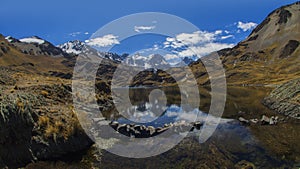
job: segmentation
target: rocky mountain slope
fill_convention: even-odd
[[[300,66],[300,49],[299,45],[300,39],[300,2],[296,2],[296,3],[279,8],[274,11],[260,24],[255,28],[248,38],[238,44],[234,47],[229,49],[224,49],[218,52],[222,60],[226,73],[226,77],[228,84],[279,84],[294,78],[296,77],[300,77],[299,64]],[[194,73],[205,72],[205,71],[200,60],[196,63],[192,63],[191,67]],[[197,77],[200,84],[206,83],[208,79]]]
[[[72,68],[65,65],[65,61],[70,59],[71,56],[66,57],[55,55],[51,55],[54,53],[35,53],[32,55],[23,51],[16,44],[20,45],[28,42],[10,42],[0,34],[0,132],[1,136],[0,143],[0,168],[15,168],[23,166],[33,161],[60,158],[67,154],[77,152],[88,148],[92,143],[80,126],[72,106],[71,81],[68,79],[53,76],[54,71],[64,73],[62,74],[72,73]],[[24,44],[27,48],[29,45],[38,46],[36,49],[41,49],[39,44]],[[51,48],[57,49],[52,46]]]
[[[287,116],[289,116],[295,118],[300,119],[300,78],[298,78],[290,81],[284,84],[279,86],[274,90],[271,93],[271,94],[264,99],[263,102],[267,107]]]
[[[160,65],[163,67],[168,66],[166,67],[174,66],[178,67],[187,65],[192,62],[195,61],[193,58],[187,57],[183,58],[183,59],[180,63],[175,62],[175,64],[170,61],[171,60],[167,61],[165,56],[163,56],[159,54],[154,54],[146,55],[144,56],[139,53],[134,53],[136,54],[130,55],[125,53],[121,55],[116,53],[106,52],[101,52],[91,47],[86,43],[78,40],[73,40],[75,41],[70,41],[63,44],[57,46],[65,52],[69,54],[76,54],[74,55],[83,54],[92,54],[97,55],[106,59],[109,59],[116,62],[120,62],[124,61],[124,64],[127,64],[131,66],[135,66],[147,68],[150,67],[155,67],[155,65]]]
[[[62,51],[60,48],[56,47],[52,44],[51,43],[36,36],[20,39],[16,39],[12,37],[8,36],[10,37],[6,37],[6,40],[12,45],[17,47],[22,53],[32,55],[45,55],[55,57],[63,57],[68,56],[68,54]]]
[[[119,55],[115,53],[107,52],[100,52],[89,46],[84,42],[77,40],[73,40],[75,41],[70,41],[60,45],[58,45],[58,47],[68,54],[76,54],[74,55],[83,54],[90,54],[97,55],[106,59],[109,59],[116,62],[120,62],[124,60],[128,55],[127,54]]]
[[[281,84],[292,79],[300,77],[300,44],[300,2],[296,2],[296,3],[282,7],[270,13],[262,23],[258,25],[248,37],[243,41],[237,44],[235,47],[221,50],[204,57],[203,58],[189,64],[189,67],[185,67],[191,69],[199,85],[209,85],[210,83],[209,77],[207,73],[207,68],[213,68],[216,62],[212,56],[219,55],[225,70],[226,80],[228,85],[252,85],[256,86]],[[175,85],[170,75],[165,72],[160,73],[148,71],[148,73],[143,72],[143,76],[138,75],[135,79],[133,86],[153,83],[154,86],[167,85]],[[178,76],[184,78],[181,71],[173,71],[177,68],[170,68],[170,72],[177,72]],[[170,79],[165,83],[161,83],[161,79]],[[205,68],[203,61],[207,63]],[[154,78],[144,78],[147,77],[158,77]]]

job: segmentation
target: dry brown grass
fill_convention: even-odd
[[[49,95],[49,93],[47,91],[43,90],[41,91],[41,95],[45,97]]]
[[[47,127],[49,125],[50,121],[49,117],[45,116],[39,116],[38,123],[39,126],[44,127],[42,126]]]
[[[45,133],[44,134],[46,138],[52,138],[56,139],[57,134],[59,133],[59,129],[57,127],[50,125],[45,129]]]
[[[62,108],[59,110],[50,110],[51,111],[56,113],[49,113],[46,115],[39,116],[39,120],[38,120],[37,124],[39,127],[43,132],[44,137],[48,139],[55,139],[62,138],[65,140],[67,140],[78,131],[82,130],[80,124],[74,111],[72,111],[72,107],[70,106],[65,106],[68,108]]]

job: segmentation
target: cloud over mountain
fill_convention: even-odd
[[[240,21],[237,23],[237,28],[241,29],[245,32],[255,28],[258,24],[253,22],[248,22],[244,23]]]
[[[112,34],[107,34],[109,35],[105,35],[101,37],[93,38],[95,39],[91,39],[84,41],[88,44],[87,45],[98,47],[105,47],[114,45],[119,44],[120,44],[119,39],[118,41],[118,36],[116,36]]]

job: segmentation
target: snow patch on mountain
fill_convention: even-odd
[[[9,42],[12,42],[13,40],[14,39],[10,36],[8,36],[4,38]]]
[[[34,43],[41,44],[45,43],[45,40],[41,39],[37,37],[31,37],[27,38],[19,39],[19,41],[26,43]]]

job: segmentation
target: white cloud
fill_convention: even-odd
[[[116,44],[120,44],[119,40],[117,38],[119,37],[112,34],[107,34],[109,35],[106,35],[102,37],[98,37],[93,39],[87,40],[86,41],[87,44],[92,46],[103,47],[111,46]]]
[[[192,33],[182,33],[175,36],[177,37],[174,38],[168,37],[164,43],[164,48],[166,48],[170,47],[175,49],[184,47],[188,46],[192,46],[197,45],[208,43],[213,41],[217,39],[215,38],[224,31],[218,30],[214,32],[201,31],[197,31]]]
[[[70,33],[69,36],[76,37],[76,36],[81,34],[81,32],[72,32],[74,33]]]
[[[217,30],[216,32],[215,30],[215,35],[218,35],[223,33],[223,31],[221,30]]]
[[[149,30],[147,31],[155,29],[155,26],[135,26],[134,29],[136,32],[146,31]]]
[[[231,33],[227,30],[223,31],[227,34]]]
[[[29,43],[35,43],[42,44],[46,42],[44,40],[33,37],[29,38],[18,39],[22,42]]]
[[[181,58],[177,55],[173,54],[167,54],[163,57],[167,60],[171,60]]]
[[[216,34],[220,33],[217,31],[214,33],[209,32],[205,31],[197,31],[195,32],[190,34],[188,33],[183,33],[176,36],[176,39],[181,42],[185,44],[186,45],[192,45],[202,43],[209,42],[215,40]]]
[[[222,40],[233,37],[235,36],[231,35],[223,35],[224,31],[222,30],[218,30],[213,32],[203,31],[198,31],[191,33],[182,33],[175,36],[175,38],[168,37],[164,43],[164,48],[171,48],[176,50],[172,52],[176,53],[179,57],[189,57],[197,55],[199,57],[201,57],[213,52],[226,48],[229,48],[234,46],[234,44],[232,44],[217,42],[217,40]],[[167,57],[176,57],[170,55]]]
[[[179,48],[184,46],[188,46],[204,44],[215,41],[217,38],[218,36],[221,40],[223,38],[219,37],[224,32],[221,30],[216,30],[215,32],[199,31],[198,31],[191,33],[182,33],[175,36],[177,37],[173,38],[168,37],[164,43],[165,47]],[[230,35],[231,38],[234,35]]]
[[[75,37],[82,34],[88,35],[90,33],[88,32],[71,32],[73,33],[69,33],[68,35],[74,37]]]
[[[177,53],[182,57],[190,57],[196,55],[200,57],[204,56],[208,54],[225,48],[230,48],[234,46],[234,44],[220,43],[211,42],[200,46],[192,46],[184,50]]]
[[[257,25],[257,23],[251,22],[244,23],[240,21],[237,23],[237,28],[241,29],[245,32],[250,30],[256,27]]]
[[[229,35],[225,36],[221,36],[222,41],[223,40],[234,37],[234,35]]]
[[[159,49],[159,45],[157,44],[155,44],[152,49],[154,50],[158,50]]]

